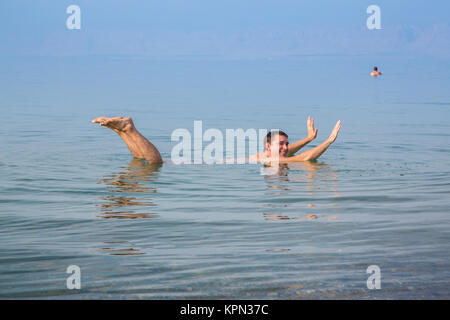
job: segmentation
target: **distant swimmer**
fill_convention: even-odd
[[[379,72],[377,67],[375,66],[373,70],[370,75],[374,77],[376,77],[382,74],[383,73]]]
[[[265,151],[249,157],[249,159],[267,163],[272,161],[282,163],[288,163],[315,160],[328,149],[328,148],[336,139],[341,126],[341,120],[337,122],[329,137],[324,142],[313,148],[300,154],[295,155],[300,149],[316,138],[318,130],[314,128],[314,120],[308,116],[307,125],[307,137],[289,145],[287,134],[279,130],[269,132],[266,136]],[[92,120],[92,123],[98,123],[116,132],[124,141],[128,147],[132,155],[137,158],[144,159],[151,163],[162,163],[163,161],[160,153],[157,148],[136,129],[131,118],[115,117],[98,117]]]

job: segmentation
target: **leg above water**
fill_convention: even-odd
[[[130,117],[125,118],[121,117],[97,117],[90,122],[94,123],[98,123],[102,126],[109,128],[119,134],[119,135],[124,141],[134,157],[145,159],[151,163],[162,163],[163,161],[158,149],[136,129],[132,120]]]

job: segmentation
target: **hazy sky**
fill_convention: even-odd
[[[422,55],[446,59],[450,57],[450,1],[388,0],[325,0],[307,1],[295,0],[140,0],[1,0],[0,5],[0,55],[37,55],[41,56],[117,54],[140,55],[162,57],[209,55],[228,58],[253,58],[311,54],[397,54]],[[67,17],[66,8],[73,3],[81,8],[81,30],[68,30],[66,26]],[[377,4],[381,10],[381,30],[368,30],[366,20],[370,15],[366,13],[367,6]]]

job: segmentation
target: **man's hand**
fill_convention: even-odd
[[[333,143],[336,139],[340,130],[341,126],[341,120],[339,120],[336,124],[331,133],[328,139],[327,140],[331,143]]]
[[[314,119],[309,116],[307,121],[308,137],[308,138],[312,140],[316,138],[318,131],[318,129],[315,129],[314,126]]]

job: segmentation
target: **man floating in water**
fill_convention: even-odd
[[[317,159],[320,155],[324,153],[328,148],[336,139],[340,130],[341,124],[340,120],[337,122],[329,137],[324,142],[313,148],[298,155],[295,155],[300,149],[316,138],[318,131],[319,130],[314,128],[314,119],[308,116],[307,125],[308,133],[307,137],[292,144],[289,144],[288,135],[282,131],[269,132],[266,137],[266,150],[250,157],[250,159],[255,159],[259,162],[267,162],[274,161],[282,163],[288,163],[313,160]]]
[[[373,70],[370,75],[374,77],[376,77],[382,74],[383,73],[379,72],[377,67],[375,66]]]
[[[316,138],[318,130],[314,128],[314,119],[308,116],[307,125],[308,133],[307,137],[292,144],[289,144],[287,134],[278,130],[268,133],[266,137],[266,151],[250,156],[249,160],[255,160],[259,162],[273,162],[288,163],[315,160],[328,149],[328,148],[336,139],[341,126],[341,120],[337,122],[328,139],[317,146],[309,150],[298,155],[295,155],[300,149]],[[163,161],[160,153],[157,148],[136,129],[131,118],[115,117],[98,117],[92,120],[92,123],[97,123],[113,130],[123,139],[133,156],[137,158],[145,159],[150,163],[162,163]]]

